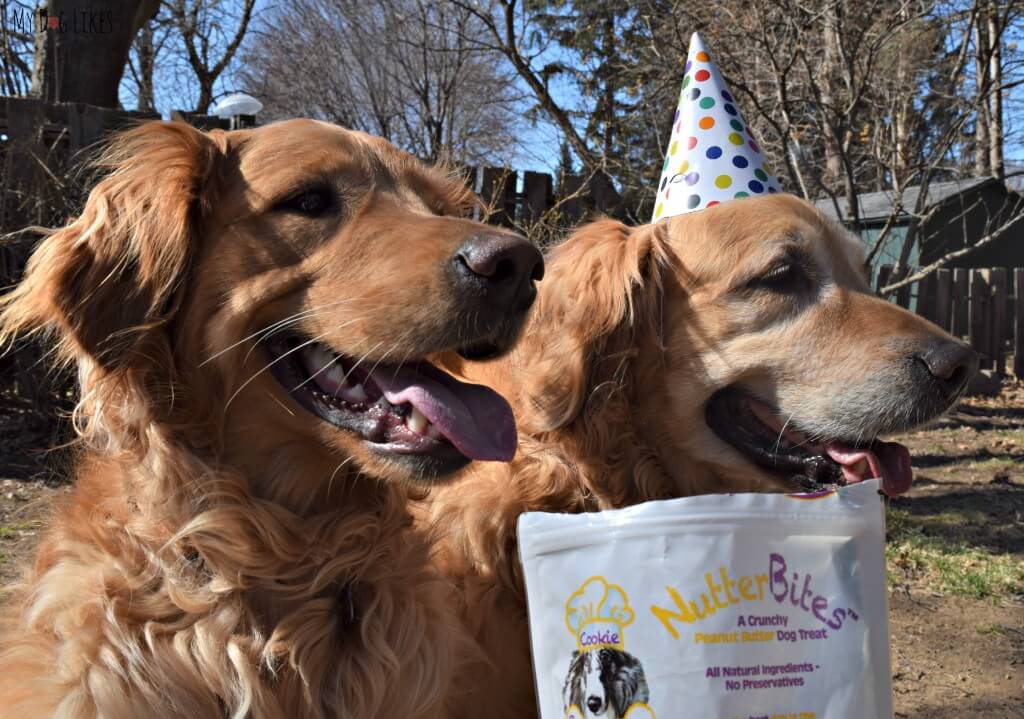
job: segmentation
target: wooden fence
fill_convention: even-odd
[[[981,368],[991,370],[1000,376],[1011,375],[1024,380],[1024,268],[997,267],[977,269],[941,269],[918,282],[898,290],[894,301],[933,322],[952,334],[968,341],[981,357]],[[885,286],[892,272],[892,265],[883,265],[878,272],[878,287]]]

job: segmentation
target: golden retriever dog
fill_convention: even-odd
[[[465,706],[486,708],[486,717],[535,717],[525,604],[516,546],[516,519],[525,511],[581,512],[618,507],[651,499],[728,491],[801,491],[881,476],[887,494],[906,492],[911,482],[910,456],[902,446],[878,439],[933,418],[956,402],[976,368],[974,352],[927,321],[872,295],[862,273],[863,258],[858,241],[803,201],[782,195],[734,202],[636,229],[605,219],[584,227],[551,254],[537,304],[520,343],[507,358],[488,366],[452,357],[446,366],[464,376],[491,386],[511,400],[519,424],[520,450],[511,466],[475,466],[457,487],[438,489],[423,508],[422,521],[444,530],[436,562],[461,590],[463,616],[489,658],[477,668],[479,696]]]
[[[162,717],[444,717],[446,692],[471,641],[462,640],[445,581],[429,566],[429,538],[412,526],[407,500],[475,460],[509,460],[516,449],[515,427],[508,403],[490,389],[459,382],[424,359],[446,349],[477,359],[500,354],[514,342],[535,296],[543,258],[524,238],[462,217],[476,201],[461,181],[372,137],[318,122],[295,120],[246,131],[203,133],[181,124],[154,122],[117,138],[101,163],[108,173],[92,192],[81,216],[40,243],[19,286],[2,299],[2,339],[33,332],[49,334],[61,360],[77,368],[82,394],[74,418],[81,445],[72,497],[56,510],[25,583],[8,603],[0,656],[0,713],[5,717]]]

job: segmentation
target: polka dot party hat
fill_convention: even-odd
[[[765,158],[697,32],[691,38],[679,102],[658,188],[653,221],[700,210],[734,199],[780,192],[778,181],[764,165]]]

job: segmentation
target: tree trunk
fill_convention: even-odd
[[[837,78],[841,77],[839,53],[838,20],[839,9],[836,2],[829,0],[824,13],[823,31],[824,59],[824,71],[821,78],[821,92],[826,132],[824,133],[825,159],[825,182],[831,192],[835,192],[844,180],[844,170],[840,139],[842,132],[835,106],[836,101],[834,83]]]
[[[138,87],[137,110],[141,112],[155,112],[154,72],[155,50],[153,42],[153,30],[151,24],[147,22],[140,28],[136,45],[138,57]]]
[[[989,2],[986,9],[987,32],[990,50],[989,67],[988,73],[990,85],[988,121],[989,162],[991,175],[1002,180],[1005,174],[1003,151],[1003,122],[1001,33],[999,25],[998,11],[995,3]]]
[[[989,176],[992,172],[990,150],[989,129],[990,125],[988,76],[989,72],[988,63],[989,49],[988,26],[984,7],[987,3],[983,0],[979,1],[981,8],[977,14],[975,32],[976,39],[975,48],[975,74],[977,87],[976,100],[975,142],[974,151],[975,156],[974,169],[975,176],[982,177]]]
[[[93,0],[86,6],[78,0],[47,0],[45,11],[44,28],[36,37],[35,67],[33,73],[33,95],[49,102],[80,102],[106,107],[118,107],[118,89],[132,42],[141,25],[154,16],[159,8],[159,0]]]

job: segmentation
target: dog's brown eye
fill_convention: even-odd
[[[298,213],[310,217],[318,217],[331,209],[334,203],[333,193],[326,187],[317,187],[305,190],[277,205],[274,209]]]
[[[797,288],[805,276],[801,267],[797,264],[790,262],[786,262],[775,266],[753,281],[753,287],[779,292],[791,291]]]

